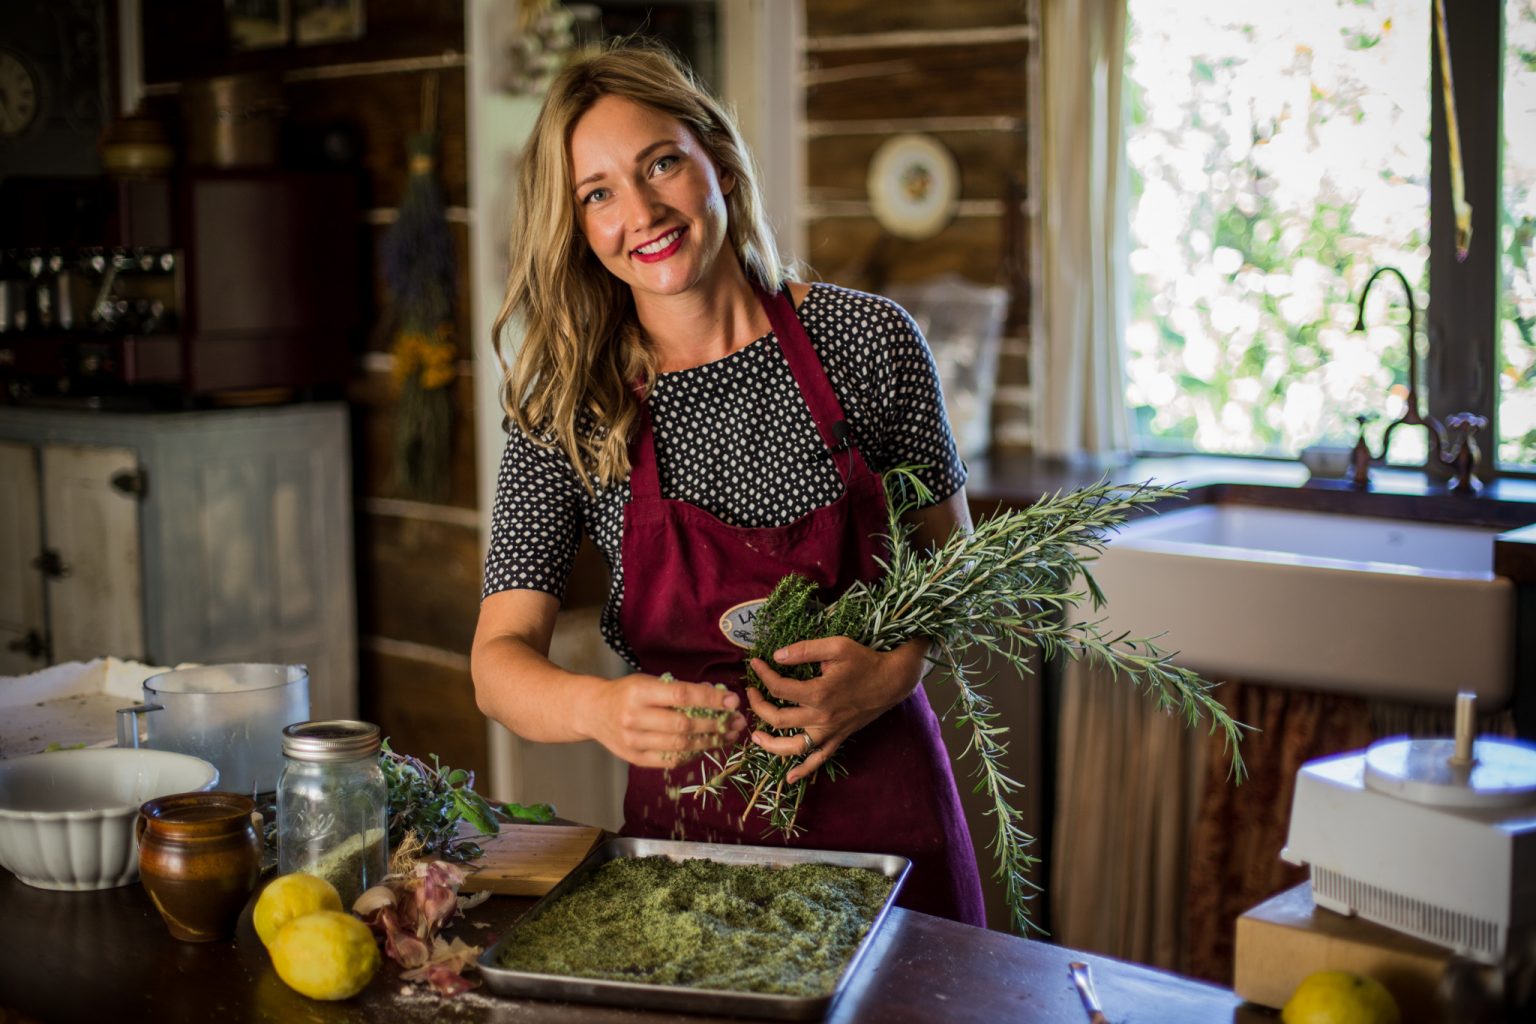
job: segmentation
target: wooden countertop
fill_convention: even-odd
[[[172,939],[140,885],[88,893],[60,893],[31,888],[0,869],[0,1022],[155,1021],[161,1024],[268,1022],[510,1022],[539,1021],[605,1024],[705,1024],[718,1018],[499,998],[482,989],[448,1002],[418,991],[406,996],[390,962],[359,997],[339,1003],[313,1002],[292,992],[277,978],[249,922],[249,906],[233,939],[209,944],[182,943]],[[880,1024],[1019,1021],[1082,1024],[1088,1019],[1067,974],[1069,960],[1088,960],[1110,1019],[1120,1024],[1274,1021],[1270,1013],[1244,1004],[1229,991],[1152,970],[898,909],[887,921],[856,978],[827,1020],[841,1024],[876,1021]],[[528,899],[495,896],[449,930],[473,944],[486,945],[534,902]]]

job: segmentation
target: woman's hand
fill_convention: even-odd
[[[733,744],[745,727],[745,718],[737,709],[740,702],[737,694],[706,684],[664,680],[638,672],[604,684],[587,716],[590,735],[621,759],[644,768],[671,768],[697,757],[700,752]],[[690,716],[676,709],[686,707],[708,708],[727,712],[725,719],[711,715]]]
[[[788,774],[787,782],[794,783],[818,770],[849,736],[910,695],[924,675],[927,641],[913,641],[887,652],[878,652],[844,636],[797,642],[774,653],[774,660],[784,666],[820,662],[821,675],[803,682],[780,675],[761,659],[752,659],[752,667],[773,697],[792,702],[792,706],[779,708],[752,687],[746,689],[753,713],[763,722],[778,730],[799,730],[790,736],[774,736],[758,729],[751,739],[764,749],[784,757],[805,755],[807,735],[815,746],[810,756]]]

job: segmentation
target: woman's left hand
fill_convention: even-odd
[[[772,696],[792,704],[780,709],[752,686],[745,688],[752,710],[760,721],[778,730],[799,730],[791,735],[777,737],[759,729],[750,738],[762,748],[781,757],[805,756],[807,735],[815,746],[811,754],[787,775],[791,784],[812,774],[833,755],[845,739],[909,696],[923,676],[928,643],[917,639],[887,652],[875,651],[847,637],[837,636],[794,643],[772,654],[775,661],[783,666],[820,662],[821,675],[804,682],[781,675],[762,659],[753,659],[751,665]]]

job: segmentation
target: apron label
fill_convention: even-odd
[[[720,616],[718,623],[720,630],[731,643],[743,649],[749,649],[753,646],[755,637],[755,621],[759,611],[766,602],[766,599],[756,599],[735,605]]]

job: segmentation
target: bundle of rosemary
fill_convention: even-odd
[[[751,657],[761,658],[782,674],[805,680],[817,673],[814,665],[780,667],[771,653],[797,641],[841,635],[882,652],[919,637],[930,641],[928,660],[956,683],[956,697],[942,718],[967,731],[977,791],[985,791],[996,826],[991,846],[1017,931],[1029,931],[1030,868],[1036,863],[1011,795],[1021,787],[1005,771],[1006,732],[985,692],[984,670],[997,657],[1021,672],[1032,672],[1031,653],[1091,659],[1138,688],[1163,711],[1180,713],[1191,727],[1205,718],[1224,735],[1235,780],[1245,773],[1238,746],[1244,727],[1231,718],[1200,676],[1171,663],[1171,656],[1147,639],[1110,634],[1102,620],[1073,619],[1065,613],[1087,598],[1097,610],[1105,600],[1089,569],[1110,535],[1134,511],[1183,493],[1175,487],[1100,485],[1046,497],[1030,507],[982,518],[970,534],[957,533],[932,551],[916,550],[901,515],[934,500],[911,466],[887,472],[890,553],[880,580],[854,585],[829,606],[821,602],[814,583],[794,575],[782,580],[759,613]],[[769,822],[769,829],[790,837],[810,779],[787,783],[787,774],[805,758],[781,758],[746,740],[723,756],[707,754],[706,780],[681,791],[699,798],[718,798],[728,783]],[[748,682],[768,694],[748,663]],[[824,765],[831,780],[841,772],[834,760]]]

